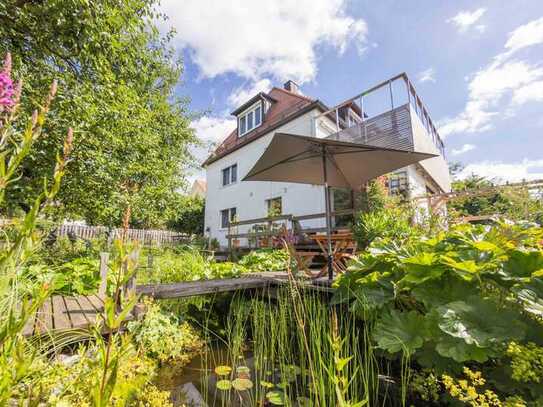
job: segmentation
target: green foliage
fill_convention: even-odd
[[[539,346],[532,342],[522,345],[511,341],[507,349],[507,355],[511,358],[512,378],[521,382],[531,382],[540,383],[543,379],[543,347]]]
[[[83,218],[90,224],[119,225],[126,205],[132,206],[132,225],[136,227],[162,226],[177,215],[172,211],[179,197],[178,190],[185,185],[185,170],[193,161],[188,148],[196,142],[190,123],[186,100],[175,97],[174,90],[182,71],[182,64],[170,46],[171,34],[162,36],[156,26],[163,20],[155,0],[90,1],[84,0],[59,0],[40,2],[8,0],[0,3],[0,54],[9,49],[16,54],[13,65],[19,77],[24,79],[29,100],[37,100],[54,77],[59,81],[59,96],[55,102],[47,125],[48,137],[37,141],[36,148],[24,163],[21,182],[13,186],[7,203],[11,214],[28,210],[33,196],[42,189],[42,174],[49,173],[55,162],[56,148],[62,141],[67,123],[71,123],[81,141],[74,147],[72,164],[67,172],[63,188],[58,194],[55,206],[48,209],[48,213],[60,217]]]
[[[202,235],[204,231],[204,218],[205,202],[204,198],[196,197],[180,196],[176,204],[174,211],[174,216],[168,223],[168,228],[174,230],[192,235]]]
[[[478,363],[488,367],[508,365],[505,351],[511,342],[520,344],[529,340],[539,346],[543,345],[543,327],[540,323],[543,297],[541,273],[543,258],[542,238],[543,230],[526,224],[501,223],[493,227],[462,225],[432,237],[412,236],[396,241],[385,239],[373,242],[368,250],[351,263],[347,273],[338,280],[335,302],[348,303],[353,311],[366,320],[374,322],[373,338],[377,346],[396,356],[407,355],[422,365],[439,371],[458,371],[464,363]],[[492,378],[504,388],[504,379]],[[531,397],[523,393],[525,400]]]
[[[499,214],[516,221],[522,220],[535,221],[541,224],[543,220],[543,198],[532,195],[527,189],[511,188],[503,188],[498,191],[487,194],[464,197],[451,200],[448,204],[448,208],[450,213],[453,217],[462,216],[494,215]],[[454,191],[485,189],[493,186],[492,181],[474,174],[465,179],[454,181],[452,185]]]
[[[141,321],[137,321],[129,322],[127,327],[139,349],[151,357],[163,362],[175,360],[178,363],[187,364],[193,353],[199,350],[203,345],[202,341],[192,327],[187,322],[179,323],[173,315],[162,312],[159,306],[151,302],[146,302],[146,311],[145,315]]]
[[[360,212],[356,220],[353,230],[354,235],[359,245],[364,248],[377,238],[386,238],[397,239],[402,238],[415,231],[410,225],[410,211],[406,211],[406,209],[398,206],[389,206],[391,207],[382,208],[378,210],[367,212]]]
[[[287,268],[289,257],[288,253],[283,249],[259,249],[261,250],[252,251],[243,257],[239,262],[240,265],[253,272],[278,271],[285,271]]]

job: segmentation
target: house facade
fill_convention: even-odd
[[[331,110],[320,101],[303,95],[294,82],[288,81],[282,88],[274,87],[269,93],[259,93],[231,113],[237,120],[237,128],[233,130],[203,164],[206,172],[205,232],[211,238],[216,238],[224,248],[227,244],[228,225],[229,221],[262,218],[269,215],[288,214],[299,216],[322,213],[325,209],[324,186],[277,182],[241,181],[263,153],[276,132],[318,137],[329,137],[348,130],[352,131],[364,121],[364,142],[378,144],[382,141],[372,139],[371,134],[370,117],[356,102],[344,104]],[[422,195],[447,191],[451,187],[443,154],[429,141],[422,140],[428,144],[422,149],[440,155],[427,161],[439,159],[437,163],[411,165],[396,172],[389,180],[391,190],[405,188],[410,196]],[[324,227],[324,219],[311,219],[304,222],[303,227]],[[398,128],[400,115],[392,118]],[[418,123],[409,125],[414,131]],[[237,229],[237,234],[249,231]],[[393,139],[396,135],[392,134],[389,138]],[[412,136],[412,144],[416,144]]]

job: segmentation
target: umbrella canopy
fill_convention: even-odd
[[[265,151],[242,181],[274,181],[325,185],[325,200],[326,228],[328,240],[328,271],[329,279],[333,280],[331,234],[331,221],[330,217],[331,209],[329,187],[344,187],[356,190],[369,180],[403,167],[436,156],[433,154],[384,148],[350,142],[280,133],[276,133]]]
[[[432,154],[402,150],[391,149],[341,141],[281,133],[276,133],[265,151],[242,181],[271,181],[313,184],[349,188],[356,190],[368,181],[408,165],[437,156]],[[324,151],[326,159],[326,172],[322,159]],[[324,180],[325,171],[328,177]]]

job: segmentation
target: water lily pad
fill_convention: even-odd
[[[229,380],[219,380],[216,384],[216,386],[219,390],[226,391],[231,389],[232,387],[232,382]]]
[[[217,366],[214,371],[215,371],[216,374],[220,376],[225,376],[229,374],[232,370],[233,369],[229,366]]]
[[[239,391],[243,391],[251,389],[253,386],[253,382],[249,379],[242,378],[238,378],[232,381],[232,385],[235,389]]]
[[[250,368],[246,366],[238,366],[236,370],[237,373],[239,374],[243,374],[245,375],[250,373]]]
[[[266,381],[260,381],[260,385],[263,387],[268,388],[273,388],[274,386],[274,384],[270,382]]]
[[[279,391],[271,391],[267,393],[266,392],[266,397],[271,404],[274,405],[284,405],[285,401],[285,397],[283,392]]]

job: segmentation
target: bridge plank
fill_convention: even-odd
[[[61,330],[68,329],[72,328],[70,319],[69,318],[63,298],[59,295],[52,296],[53,320],[53,325],[55,330]]]
[[[52,307],[51,298],[47,298],[42,306],[38,311],[36,317],[34,332],[36,334],[42,334],[53,329],[53,311]]]
[[[258,278],[242,278],[222,279],[187,282],[164,284],[159,284],[139,285],[135,288],[138,294],[150,296],[160,299],[173,298],[180,298],[208,294],[256,288],[262,288],[268,286],[270,282],[268,279]]]
[[[68,314],[73,328],[83,328],[89,325],[90,321],[86,318],[85,314],[78,301],[76,297],[70,296],[66,296],[64,299],[66,303]]]

